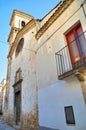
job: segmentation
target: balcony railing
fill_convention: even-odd
[[[56,53],[55,52],[57,66],[57,70],[58,78],[61,79],[62,79],[68,76],[77,72],[78,71],[86,68],[86,37],[85,39],[86,35],[86,31],[84,32],[80,35],[75,38],[72,42],[68,44]],[[73,55],[74,52],[74,58],[73,56],[74,61],[73,62],[71,56]],[[71,49],[72,47],[72,51],[70,54]],[[79,56],[78,54],[79,52]],[[71,54],[72,52],[72,55]]]

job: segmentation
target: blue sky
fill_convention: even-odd
[[[8,44],[7,42],[8,36],[10,32],[10,28],[9,24],[12,13],[14,9],[16,9],[29,14],[33,16],[38,19],[41,19],[42,18],[52,9],[61,1],[59,0],[42,0],[44,1],[38,0],[30,0],[32,1],[28,0],[0,0],[0,21],[1,19],[0,26],[0,30],[1,28],[0,35],[0,83],[1,81],[5,76],[6,78],[7,68],[7,60],[8,48]]]

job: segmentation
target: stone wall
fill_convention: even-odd
[[[38,130],[39,125],[38,122],[38,105],[36,105],[36,107],[33,113],[33,111],[29,112],[29,114],[27,113],[23,114],[22,112],[21,119],[21,126],[20,130]]]
[[[0,91],[0,114],[2,114],[2,93]]]
[[[10,124],[12,126],[16,125],[15,124],[14,114],[8,114],[7,120],[8,124]]]

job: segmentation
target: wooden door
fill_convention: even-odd
[[[82,52],[82,39],[80,42],[80,37],[83,32],[81,25],[78,25],[78,26],[70,31],[66,36],[67,41],[70,54],[71,62],[72,62],[72,66],[74,66],[75,63],[80,61],[81,60]]]
[[[15,93],[15,113],[16,119],[16,123],[18,126],[20,122],[20,118],[21,108],[21,92],[19,91]]]

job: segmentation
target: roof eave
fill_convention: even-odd
[[[48,28],[52,25],[55,20],[56,22],[56,20],[63,12],[63,11],[67,9],[67,7],[75,0],[63,0],[59,5],[56,11],[55,10],[55,14],[54,12],[49,19],[47,21],[40,29],[37,33],[35,37],[36,37],[37,40],[41,37]]]

